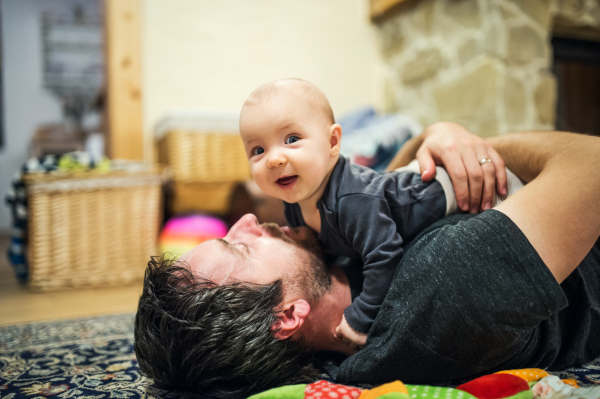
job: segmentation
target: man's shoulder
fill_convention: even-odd
[[[456,214],[453,214],[446,216],[439,220],[435,222],[423,230],[412,240],[407,244],[406,249],[407,251],[418,242],[425,236],[431,237],[436,235],[441,232],[442,229],[458,225],[480,215],[481,214],[467,214],[460,213]],[[466,228],[466,226],[459,226],[458,229]]]

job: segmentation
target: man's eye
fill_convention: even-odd
[[[238,245],[242,246],[248,254],[250,253],[249,246],[245,243],[239,243]]]
[[[263,153],[264,153],[264,149],[261,147],[257,147],[253,149],[251,155],[259,155]]]
[[[300,140],[300,138],[296,136],[290,136],[290,137],[286,139],[285,144],[292,144]]]

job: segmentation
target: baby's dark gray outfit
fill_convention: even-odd
[[[362,260],[349,264],[362,268],[364,279],[362,292],[344,312],[347,321],[354,330],[364,333],[368,332],[388,291],[393,276],[404,253],[403,246],[425,228],[443,217],[450,211],[447,206],[447,192],[438,181],[423,182],[419,174],[407,171],[380,173],[353,163],[341,156],[332,173],[322,198],[317,204],[321,218],[321,229],[319,237],[327,253]],[[285,214],[289,224],[293,227],[306,225],[299,204],[285,203]]]

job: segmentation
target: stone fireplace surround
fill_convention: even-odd
[[[552,49],[551,40],[553,35],[600,40],[600,0],[422,0],[405,2],[398,11],[377,20],[386,67],[385,104],[386,112],[401,112],[415,118],[425,125],[441,120],[457,121],[482,137],[520,130],[539,129],[553,129],[555,124],[557,93],[556,80],[552,73]]]

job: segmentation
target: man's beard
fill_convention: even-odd
[[[294,287],[307,294],[311,300],[315,301],[321,298],[329,289],[331,285],[331,267],[325,262],[321,245],[315,233],[311,230],[307,228],[302,238],[296,241],[287,236],[279,227],[276,223],[265,223],[260,226],[268,231],[271,236],[299,246],[304,249],[306,257],[298,267],[297,271],[292,275],[286,275],[284,284],[289,287]]]
[[[329,289],[331,285],[331,270],[323,258],[318,256],[314,253],[307,251],[308,258],[298,269],[294,279],[302,290],[314,301],[319,300]]]
[[[291,243],[295,243],[296,242],[286,235],[276,223],[262,223],[260,226],[269,233],[272,237],[281,239],[284,241]]]

